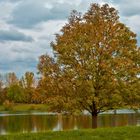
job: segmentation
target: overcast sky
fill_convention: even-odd
[[[91,3],[97,3],[102,4],[107,3],[116,8],[119,12],[120,20],[128,26],[140,37],[140,0],[81,0],[0,0],[0,73],[2,74],[14,71],[19,76],[23,75],[26,71],[30,71],[37,72],[36,68],[38,61],[38,57],[42,54],[47,53],[51,54],[50,43],[54,38],[54,34],[59,32],[61,28],[66,22],[71,10],[75,9],[83,13],[88,9]],[[137,42],[140,44],[140,41]]]

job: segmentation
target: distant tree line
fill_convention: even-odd
[[[26,72],[25,75],[20,78],[18,78],[14,72],[12,73],[8,73],[4,75],[0,75],[0,104],[2,104],[7,100],[14,103],[42,103],[43,101],[43,97],[39,96],[37,82],[38,81],[35,77],[33,72]]]

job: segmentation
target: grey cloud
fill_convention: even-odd
[[[29,28],[33,26],[35,24],[45,19],[46,17],[46,13],[49,11],[44,7],[44,3],[31,1],[30,0],[28,1],[22,2],[18,5],[17,6],[12,13],[12,20],[8,22],[11,23],[19,27],[25,28]]]
[[[0,2],[19,2],[23,0],[21,0],[0,0]]]
[[[29,42],[33,41],[33,38],[29,36],[27,36],[24,34],[16,30],[0,30],[0,41],[22,41]]]
[[[48,0],[41,0],[39,1],[30,0],[26,1],[23,1],[16,6],[12,13],[12,19],[8,22],[10,23],[21,28],[29,28],[33,27],[39,23],[42,22],[50,20],[58,20],[67,19],[70,13],[73,9],[80,9],[80,8],[84,9],[84,5],[86,9],[87,7],[85,6],[87,6],[85,2],[79,3],[79,5],[76,5],[74,2],[74,1],[71,3],[67,1],[61,2],[57,1],[53,1],[49,2]]]

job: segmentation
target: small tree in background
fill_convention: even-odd
[[[3,91],[5,91],[3,79],[3,77],[0,73],[0,103],[1,105],[4,101],[5,99],[6,101],[6,93]]]
[[[32,72],[26,72],[22,78],[21,77],[20,84],[23,89],[24,93],[24,101],[27,103],[34,103],[33,99],[32,98],[34,93],[35,95],[35,82],[34,73]]]
[[[6,74],[6,80],[5,78],[6,82],[5,84],[7,93],[7,99],[13,102],[18,103],[24,102],[24,94],[23,89],[20,84],[19,81],[19,80],[14,72],[12,73],[10,73]],[[9,102],[8,100],[7,102]]]

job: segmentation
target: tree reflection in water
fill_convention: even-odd
[[[2,115],[0,117],[0,134],[14,133],[21,132],[19,133],[36,132],[43,132],[48,130],[57,131],[67,130],[70,129],[75,130],[85,128],[91,128],[91,116],[87,115],[73,116],[72,115],[68,116],[69,115],[62,116],[61,114],[55,115],[47,115],[43,114],[35,115],[29,114],[28,116],[27,114],[25,115],[6,116]],[[110,114],[106,115],[99,115],[98,118],[98,127],[111,127],[122,126],[135,125],[139,125],[140,123],[140,114]]]

